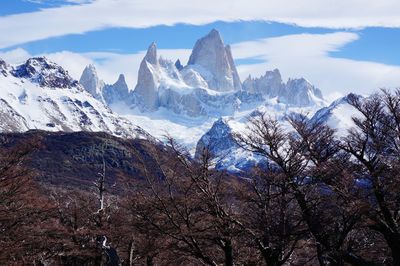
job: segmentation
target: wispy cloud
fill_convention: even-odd
[[[342,58],[335,58],[330,53],[339,50],[345,45],[358,39],[358,35],[354,33],[344,32],[337,32],[328,34],[299,34],[265,39],[249,42],[245,42],[232,45],[234,56],[241,58],[251,57],[260,59],[265,61],[263,63],[242,65],[237,68],[243,80],[249,74],[256,76],[263,74],[265,70],[276,68],[280,69],[283,76],[286,79],[290,77],[304,77],[310,80],[314,84],[322,89],[325,95],[354,92],[367,94],[384,87],[391,88],[400,86],[400,67],[396,66],[366,61],[361,61]]]
[[[69,0],[83,5],[64,6],[56,8],[49,8],[34,12],[0,17],[0,35],[4,37],[0,39],[0,48],[10,47],[22,43],[71,34],[80,34],[90,31],[107,28],[118,27],[144,28],[159,25],[173,25],[177,23],[186,23],[198,25],[210,23],[216,21],[259,20],[273,21],[285,23],[291,23],[307,27],[346,28],[357,28],[371,26],[400,27],[400,1],[394,0],[375,1],[349,0],[305,0],[301,1],[285,0],[223,0],[219,1],[211,0],[196,1],[178,0],[161,1],[157,0],[96,0],[90,3],[83,0]]]

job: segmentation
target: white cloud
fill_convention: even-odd
[[[280,69],[284,79],[291,77],[304,77],[320,88],[321,88],[325,95],[353,92],[362,93],[369,93],[380,88],[386,87],[390,88],[395,87],[400,87],[400,67],[372,62],[333,57],[328,53],[338,50],[345,45],[358,39],[358,35],[354,33],[342,32],[327,34],[297,34],[265,39],[249,42],[245,42],[232,45],[232,49],[233,53],[236,58],[255,58],[262,59],[264,62],[258,64],[244,65],[239,66],[238,69],[242,79],[249,75],[258,76],[262,74],[267,70],[276,68]]]
[[[25,50],[20,48],[19,48],[4,52],[0,52],[0,58],[1,58],[7,62],[12,64],[16,64],[23,63],[28,58],[32,56]]]
[[[383,87],[400,87],[400,67],[365,61],[360,61],[333,57],[328,53],[339,50],[345,45],[358,39],[358,35],[354,33],[342,32],[327,34],[304,34],[288,35],[279,37],[262,39],[254,41],[238,43],[231,45],[234,58],[239,59],[255,58],[260,59],[263,63],[253,64],[242,64],[237,67],[242,80],[249,74],[256,77],[262,75],[265,71],[276,68],[280,69],[284,80],[290,77],[295,78],[304,77],[321,89],[328,100],[332,100],[346,93],[353,92],[366,94]],[[108,83],[114,83],[120,73],[125,74],[129,86],[132,90],[136,84],[138,69],[141,61],[144,56],[145,50],[135,54],[119,54],[106,52],[87,53],[81,54],[65,51],[46,55],[47,57],[65,67],[74,78],[78,79],[84,67],[90,63],[94,63],[98,71],[100,77]],[[182,62],[186,62],[191,51],[187,49],[159,49],[158,54],[174,61],[179,58]],[[30,56],[27,52],[21,49],[17,49],[6,53],[0,53],[0,57],[4,58],[11,63],[16,63]]]
[[[286,0],[205,0],[201,1],[173,0],[164,1],[156,0],[97,0],[86,4],[44,9],[36,12],[19,14],[0,17],[0,43],[0,48],[10,47],[22,43],[70,34],[79,34],[95,30],[114,27],[123,27],[144,28],[159,25],[173,25],[177,23],[186,23],[198,25],[210,23],[216,21],[257,20],[273,21],[296,24],[301,26],[312,27],[343,28],[355,28],[371,26],[400,27],[400,0],[382,0],[378,1],[372,0],[304,0],[300,1]],[[82,0],[69,0],[74,2]]]

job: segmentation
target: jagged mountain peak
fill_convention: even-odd
[[[115,85],[124,85],[128,86],[127,85],[124,74],[120,74],[117,80],[114,84]]]
[[[155,42],[152,42],[148,48],[146,54],[144,58],[145,61],[149,62],[149,63],[154,65],[158,64],[157,50],[157,46]]]
[[[35,58],[30,58],[23,64],[16,67],[11,73],[16,77],[21,78],[25,78],[29,79],[33,82],[38,83],[41,87],[46,86],[52,88],[65,88],[78,87],[78,82],[71,77],[66,70],[65,70],[60,66],[44,57],[33,57]]]
[[[214,41],[219,43],[223,43],[223,42],[220,32],[214,28],[203,38],[211,39],[214,40]]]
[[[15,67],[8,67],[8,75],[4,76],[0,74],[0,131],[8,131],[19,132],[26,131],[30,129],[39,129],[51,131],[103,131],[118,136],[129,137],[133,137],[141,135],[137,127],[127,120],[112,112],[111,109],[102,102],[96,99],[86,92],[78,81],[71,78],[63,68],[43,57],[28,59],[25,63]],[[86,69],[89,71],[90,67]]]
[[[193,69],[200,74],[207,83],[209,88],[216,91],[236,91],[241,89],[241,84],[233,59],[230,47],[225,45],[218,31],[214,29],[208,34],[197,41],[190,55],[187,68]]]
[[[102,95],[102,89],[103,89],[105,85],[103,81],[99,79],[96,68],[93,64],[88,64],[90,65],[86,66],[80,78],[79,83],[83,86],[85,90],[91,94],[94,97],[99,100],[103,100]]]
[[[252,93],[259,93],[264,96],[271,98],[276,97],[282,94],[284,90],[284,84],[283,84],[280,72],[278,69],[275,69],[271,71],[266,71],[265,74],[257,78],[253,78],[250,74],[242,84],[243,89]]]
[[[209,59],[215,61],[218,57],[216,56],[223,56],[223,52],[225,51],[225,46],[221,37],[217,30],[213,29],[210,33],[205,36],[201,38],[196,42],[189,59],[188,64],[191,65],[199,64],[207,67],[207,62],[204,62],[204,59]],[[211,57],[214,56],[214,58]],[[213,62],[208,62],[211,63]]]
[[[105,102],[110,105],[118,102],[119,103],[124,102],[128,104],[126,105],[129,105],[130,95],[128,86],[126,82],[124,74],[120,74],[117,81],[114,84],[110,85],[105,85],[102,91],[102,95],[104,99]]]
[[[160,69],[159,61],[157,57],[157,48],[155,42],[152,42],[148,48],[147,52],[140,65],[138,73],[138,80],[135,88],[133,92],[137,102],[140,102],[139,107],[143,110],[156,110],[158,107],[159,98],[158,100],[158,92]]]
[[[129,90],[128,86],[126,82],[125,77],[123,74],[120,74],[117,81],[112,85],[115,89],[122,93],[126,96],[128,96]]]
[[[179,71],[183,69],[183,65],[181,63],[180,59],[177,59],[176,63],[175,61],[175,66]]]
[[[195,157],[199,159],[206,148],[213,156],[217,156],[220,152],[228,149],[235,145],[232,134],[232,130],[228,123],[230,119],[221,117],[214,122],[212,126],[201,138],[197,143]]]
[[[300,105],[301,106],[306,106],[311,104],[316,100],[312,98],[314,97],[318,98],[322,101],[323,99],[322,92],[308,81],[308,80],[302,77],[303,78],[293,79],[289,79],[286,85],[287,96],[287,100],[291,99],[295,99],[296,104]]]
[[[81,77],[86,75],[87,77],[88,75],[98,78],[98,76],[96,68],[93,64],[88,64],[90,65],[87,65],[84,69],[82,74]]]

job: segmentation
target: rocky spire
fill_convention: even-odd
[[[225,48],[228,59],[229,64],[232,72],[233,81],[234,89],[237,90],[241,90],[242,88],[241,82],[233,59],[230,45],[227,45]]]
[[[243,89],[250,92],[255,93],[259,93],[263,95],[263,96],[267,96],[271,98],[281,95],[284,91],[284,84],[283,84],[280,72],[277,68],[272,71],[266,71],[265,74],[258,78],[252,78],[249,74],[249,76],[243,83]]]
[[[158,94],[159,76],[159,67],[157,55],[157,51],[156,44],[153,42],[149,47],[145,56],[141,62],[138,74],[138,81],[136,86],[134,90],[134,94],[138,99],[141,104],[141,108],[144,110],[151,111],[157,109],[159,104]]]
[[[91,94],[94,97],[99,100],[102,100],[102,91],[105,85],[104,82],[99,79],[94,65],[90,64],[90,65],[86,66],[80,78],[79,83],[83,86],[85,90]]]
[[[196,69],[208,84],[209,88],[218,91],[232,91],[241,89],[238,80],[238,76],[233,61],[232,56],[230,52],[230,48],[226,48],[218,31],[213,29],[209,34],[197,41],[189,58],[188,66]]]
[[[144,60],[145,60],[151,64],[156,65],[158,64],[157,49],[156,43],[154,42],[152,42],[150,46],[149,46],[146,54],[144,58]]]
[[[114,83],[114,87],[115,86],[119,88],[128,89],[127,82],[126,84],[125,76],[122,74],[120,74],[117,81]]]
[[[129,89],[125,80],[124,74],[120,74],[117,81],[112,85],[105,85],[104,89],[103,90],[103,95],[104,99],[107,104],[111,104],[117,102],[124,102],[128,104],[129,104],[130,96]]]
[[[177,59],[176,63],[175,61],[175,66],[179,71],[183,69],[183,65],[181,63],[180,59]]]

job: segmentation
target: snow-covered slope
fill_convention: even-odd
[[[206,148],[215,159],[216,167],[226,169],[233,172],[240,172],[247,169],[256,164],[260,163],[265,164],[266,160],[261,156],[244,150],[237,145],[233,138],[233,134],[237,133],[241,134],[246,133],[249,119],[251,117],[264,113],[280,121],[284,127],[289,128],[291,127],[285,118],[292,113],[300,113],[307,114],[310,118],[319,110],[318,106],[301,107],[291,106],[278,102],[277,98],[266,100],[264,104],[250,111],[238,112],[233,116],[225,117],[218,119],[212,126],[199,140],[196,145],[195,158],[199,158],[204,150]]]
[[[0,60],[0,122],[0,131],[25,131],[31,129],[39,129],[51,131],[103,131],[117,136],[128,137],[137,137],[147,135],[142,129],[116,114],[102,102],[96,99],[88,92],[61,67],[49,61],[43,57],[29,59],[26,63],[13,67]]]
[[[350,94],[337,100],[330,104],[329,106],[322,108],[316,112],[312,119],[313,120],[323,121],[324,122],[331,127],[337,130],[338,136],[342,136],[346,134],[349,129],[354,126],[354,122],[353,122],[352,118],[361,115],[349,102],[349,97],[363,97],[358,95]]]

